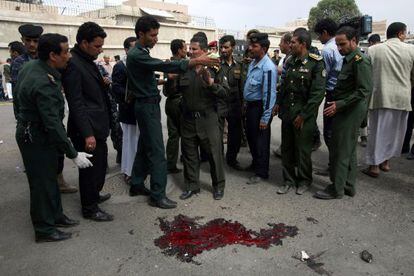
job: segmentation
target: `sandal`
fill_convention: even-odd
[[[382,165],[379,165],[380,170],[384,171],[385,172],[389,172],[390,171],[390,167],[389,166],[385,166],[381,164]]]
[[[361,172],[373,178],[378,178],[379,175],[380,174],[372,171],[368,168],[361,170]]]

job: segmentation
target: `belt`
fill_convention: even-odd
[[[264,103],[260,100],[256,100],[258,101],[245,101],[245,105],[248,106],[260,106]]]
[[[25,121],[18,121],[18,125],[19,124],[24,127],[35,127],[44,128],[43,123],[39,122]]]
[[[214,110],[210,109],[206,110],[200,111],[187,111],[183,112],[183,117],[187,118],[188,119],[197,119],[203,117],[207,117],[209,113],[215,112]]]
[[[158,96],[143,98],[136,98],[135,100],[140,103],[155,104],[159,104],[161,100],[161,96],[158,95]]]

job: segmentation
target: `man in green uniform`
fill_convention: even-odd
[[[178,88],[177,74],[168,74],[167,82],[164,84],[163,93],[167,98],[165,105],[165,112],[167,116],[168,139],[166,148],[167,160],[167,169],[169,174],[180,173],[183,170],[176,168],[179,153],[180,129],[181,111],[180,106],[182,98],[181,92]],[[176,39],[171,41],[170,48],[173,55],[170,60],[181,60],[186,58],[187,54],[187,47],[184,40]]]
[[[58,70],[64,68],[70,58],[68,42],[67,37],[57,34],[45,34],[39,38],[39,59],[28,62],[19,74],[19,79],[16,85],[16,100],[18,104],[15,108],[15,116],[17,120],[16,139],[23,159],[30,188],[30,213],[35,232],[36,242],[58,241],[70,238],[71,234],[56,229],[56,227],[70,227],[80,223],[70,219],[63,214],[60,195],[56,176],[58,168],[58,155],[63,151],[69,159],[70,157],[78,167],[85,168],[93,165],[86,157],[93,157],[83,152],[77,152],[67,137],[62,121],[64,114],[64,101],[62,93],[61,77]]]
[[[324,115],[333,117],[333,124],[329,159],[331,167],[330,173],[330,177],[333,184],[326,187],[325,190],[316,192],[314,196],[320,199],[329,199],[342,198],[344,194],[351,196],[355,196],[355,191],[357,160],[356,148],[358,139],[358,130],[367,112],[367,99],[372,92],[372,71],[370,59],[360,52],[358,45],[358,39],[356,30],[351,27],[343,27],[336,32],[336,44],[341,55],[345,56],[341,72],[338,76],[338,81],[333,94],[333,101],[328,103],[328,107],[325,108]]]
[[[180,197],[180,199],[188,199],[193,195],[200,192],[199,173],[200,167],[199,146],[206,153],[209,162],[213,188],[213,195],[214,199],[218,200],[222,198],[224,194],[225,179],[223,166],[222,137],[220,134],[217,111],[215,109],[216,97],[226,98],[228,94],[228,90],[221,85],[214,82],[214,79],[210,70],[202,66],[197,66],[196,68],[180,75],[179,80],[179,88],[182,92],[183,97],[181,129],[182,139],[182,146],[184,161],[184,174],[186,189]],[[190,45],[190,53],[191,59],[195,59],[207,53],[208,47],[207,40],[200,36],[196,36],[192,38]]]
[[[301,195],[308,189],[312,182],[312,163],[311,156],[313,141],[313,134],[318,108],[323,99],[325,91],[325,76],[324,63],[321,56],[309,53],[309,49],[311,45],[311,36],[309,32],[303,29],[298,29],[294,31],[291,41],[291,48],[292,58],[288,61],[286,66],[287,70],[282,84],[280,96],[277,100],[280,110],[282,122],[282,160],[284,185],[278,191],[279,194],[284,194],[288,192],[291,187],[296,187],[296,194]]]
[[[176,73],[188,71],[186,70],[199,64],[204,65],[213,65],[218,63],[218,60],[210,58],[205,55],[195,59],[189,60],[173,61],[164,61],[150,57],[149,50],[158,42],[158,33],[160,25],[156,19],[152,16],[143,16],[138,19],[135,27],[135,31],[137,38],[136,46],[128,52],[127,64],[128,88],[129,97],[135,98],[135,113],[140,131],[140,138],[132,172],[130,196],[145,195],[150,195],[150,205],[168,209],[176,207],[176,203],[166,197],[165,190],[167,179],[167,163],[165,157],[165,152],[162,134],[161,118],[160,105],[159,107],[160,97],[154,71],[161,71],[167,73]],[[148,174],[151,176],[151,190],[150,192],[144,187],[144,182]]]
[[[221,137],[223,136],[225,119],[227,120],[228,126],[227,144],[226,161],[229,166],[236,170],[243,170],[238,161],[237,158],[241,145],[242,135],[242,103],[241,96],[243,92],[241,82],[241,66],[233,57],[233,51],[236,44],[234,37],[230,35],[227,35],[220,38],[220,54],[222,59],[220,68],[216,77],[220,80],[225,80],[229,87],[230,92],[228,98],[218,98],[218,106],[217,110],[219,114],[219,128],[220,126]],[[221,111],[223,116],[220,116],[220,111]]]

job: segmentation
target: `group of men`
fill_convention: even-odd
[[[122,154],[121,167],[130,185],[129,196],[148,196],[150,205],[166,209],[176,208],[177,203],[166,196],[167,174],[182,172],[176,167],[181,152],[184,169],[185,188],[179,199],[185,200],[200,192],[199,174],[201,161],[204,157],[209,162],[214,200],[223,199],[225,186],[224,160],[233,170],[253,172],[246,184],[257,184],[269,178],[271,123],[276,114],[282,121],[282,141],[281,148],[283,184],[277,192],[284,195],[293,187],[300,196],[312,185],[312,152],[319,106],[324,98],[324,138],[329,150],[328,169],[332,184],[313,195],[320,199],[334,199],[355,195],[356,169],[356,147],[358,139],[358,130],[366,116],[373,85],[372,66],[370,59],[358,49],[358,31],[348,26],[338,28],[331,19],[320,20],[314,30],[325,45],[321,56],[312,52],[310,32],[302,28],[283,36],[279,46],[285,57],[274,61],[268,56],[270,42],[267,34],[253,29],[247,33],[248,49],[242,61],[234,59],[235,38],[229,35],[223,36],[216,45],[209,44],[204,32],[196,33],[189,42],[189,51],[184,40],[176,39],[171,42],[172,57],[165,61],[151,57],[150,50],[157,44],[160,25],[153,16],[142,16],[136,23],[134,36],[124,40],[125,56],[114,66],[109,78],[105,78],[95,62],[103,47],[106,34],[102,27],[92,22],[83,23],[78,29],[75,46],[69,50],[67,37],[57,34],[42,34],[41,26],[23,25],[21,31],[24,41],[29,40],[26,53],[14,59],[12,65],[14,110],[17,123],[16,138],[25,166],[30,188],[31,202],[31,216],[37,242],[64,240],[71,237],[70,233],[60,231],[56,227],[70,227],[80,223],[63,215],[57,180],[63,168],[63,153],[79,167],[79,184],[83,217],[96,221],[111,221],[114,217],[100,208],[99,204],[109,199],[110,194],[100,194],[105,182],[108,152],[106,140],[111,130],[111,96],[118,104],[119,119],[122,129]],[[165,108],[167,116],[168,142],[165,150],[162,132],[159,85],[164,85],[163,92],[167,98]],[[244,135],[247,139],[252,159],[250,166],[242,167],[237,158]],[[406,25],[391,24],[389,38],[397,38],[406,32]],[[62,121],[64,114],[64,95],[70,108],[66,134]],[[227,151],[224,155],[223,137],[226,121],[228,130]],[[208,52],[213,45],[219,49],[220,59]],[[150,175],[150,190],[143,184]],[[164,72],[163,80],[155,72]]]

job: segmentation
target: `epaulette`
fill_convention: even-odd
[[[309,52],[309,57],[310,57],[318,61],[321,61],[323,59],[322,56],[316,54],[310,53]]]
[[[357,54],[356,54],[354,58],[355,62],[358,62],[362,60],[363,58],[361,55]]]

